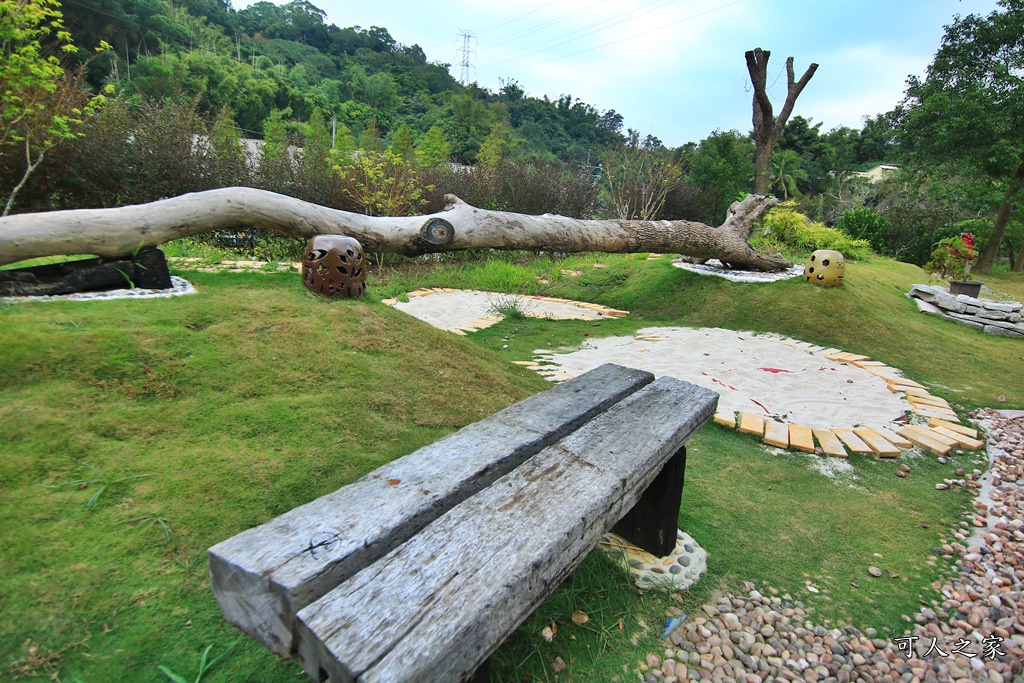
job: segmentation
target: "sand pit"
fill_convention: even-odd
[[[444,288],[410,291],[408,303],[388,298],[383,302],[437,328],[460,334],[485,328],[497,323],[504,317],[498,310],[512,305],[529,317],[557,320],[577,319],[596,320],[627,315],[627,311],[620,311],[599,305],[541,296],[534,296]]]
[[[911,410],[910,404],[889,390],[885,380],[860,367],[827,359],[822,353],[825,349],[793,339],[713,328],[645,328],[632,337],[616,337],[588,340],[584,349],[567,353],[538,350],[537,361],[542,364],[541,371],[555,381],[575,376],[607,362],[648,370],[658,376],[669,375],[716,391],[720,394],[719,413],[751,413],[813,428],[826,429],[832,427],[848,428],[859,425],[884,427]]]
[[[951,448],[950,434],[940,432],[960,420],[947,402],[883,363],[835,349],[825,349],[804,342],[775,335],[717,329],[665,328],[646,328],[631,336],[587,340],[582,349],[563,352],[536,350],[534,361],[515,361],[556,382],[578,375],[607,362],[648,370],[657,376],[668,375],[717,391],[720,400],[716,422],[759,436],[769,445],[845,457],[849,452],[891,457],[916,446],[941,455]],[[495,324],[502,318],[494,310],[512,302],[530,316],[554,319],[599,319],[629,314],[592,304],[549,298],[436,288],[409,292],[409,301],[384,300],[388,304],[441,329],[463,334]],[[935,431],[924,425],[905,426],[910,412],[917,417],[943,421]]]

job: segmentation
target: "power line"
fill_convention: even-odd
[[[627,36],[576,52],[529,64],[524,65],[518,68],[527,68],[544,64],[580,55],[625,41],[641,37],[650,34],[651,30],[648,30]],[[741,3],[746,0],[733,0],[724,4],[657,27],[663,29],[696,19]],[[486,74],[500,73],[503,70],[499,69],[482,72]]]
[[[507,35],[495,42],[490,44],[490,47],[495,47],[503,45],[522,37],[528,36],[541,30],[558,24],[569,18],[588,11],[600,5],[605,4],[606,0],[600,0],[583,7],[569,11],[552,19],[533,26],[522,29]]]
[[[522,56],[524,58],[586,37],[605,30],[625,17],[636,18],[672,3],[676,0],[663,0],[659,2],[653,3],[642,10],[637,12],[629,11],[616,15],[581,28],[575,31],[557,36],[525,47],[519,48],[492,56],[499,57],[512,54],[558,40],[562,42]],[[568,37],[583,33],[573,38]],[[595,29],[590,31],[587,29]]]
[[[480,32],[481,34],[490,32],[519,20],[551,5],[555,4],[559,0],[551,0],[551,1],[519,16],[487,29]]]

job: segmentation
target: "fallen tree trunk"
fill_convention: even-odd
[[[538,250],[562,252],[641,252],[678,253],[697,259],[717,258],[733,267],[766,271],[780,270],[792,265],[779,255],[761,255],[747,243],[751,227],[775,202],[774,198],[753,195],[733,204],[725,222],[718,228],[691,221],[583,220],[550,214],[532,215],[482,210],[448,194],[446,209],[433,215],[405,217],[376,217],[336,210],[266,191],[241,187],[234,187],[189,194],[147,204],[105,209],[88,209],[17,215],[0,218],[0,265],[43,256],[89,254],[110,258],[128,256],[142,248],[154,247],[171,240],[210,231],[248,227],[271,229],[306,239],[317,234],[345,234],[357,238],[367,251],[399,253],[409,256],[475,248]]]

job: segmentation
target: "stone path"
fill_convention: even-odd
[[[965,485],[977,499],[935,554],[947,557],[960,569],[955,577],[935,584],[944,600],[912,616],[913,627],[903,635],[884,640],[875,629],[829,629],[814,623],[805,605],[785,595],[759,593],[751,583],[744,582],[745,594],[723,596],[676,629],[664,640],[665,652],[646,656],[637,669],[645,683],[677,683],[684,680],[709,680],[715,682],[767,683],[771,681],[905,683],[1007,683],[1024,681],[1024,429],[1024,417],[983,409],[972,415],[988,432],[990,471],[965,473],[955,485]]]
[[[17,303],[36,301],[92,301],[122,299],[166,298],[181,295],[196,294],[197,290],[187,281],[177,276],[170,276],[172,287],[166,290],[156,290],[139,288],[125,289],[118,289],[96,292],[81,292],[57,295],[0,297],[0,302]]]
[[[301,273],[302,264],[298,262],[272,262],[256,260],[223,260],[215,263],[201,258],[193,257],[167,257],[168,264],[179,270],[191,270],[199,272],[259,272],[263,273],[274,272],[287,272],[296,271]]]

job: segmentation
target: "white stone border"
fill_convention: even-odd
[[[0,297],[0,302],[21,303],[40,301],[91,301],[123,299],[167,298],[198,293],[192,284],[180,277],[171,275],[170,279],[173,285],[170,289],[160,290],[136,288],[130,289],[121,289],[93,292],[79,292],[68,294],[56,295]]]

